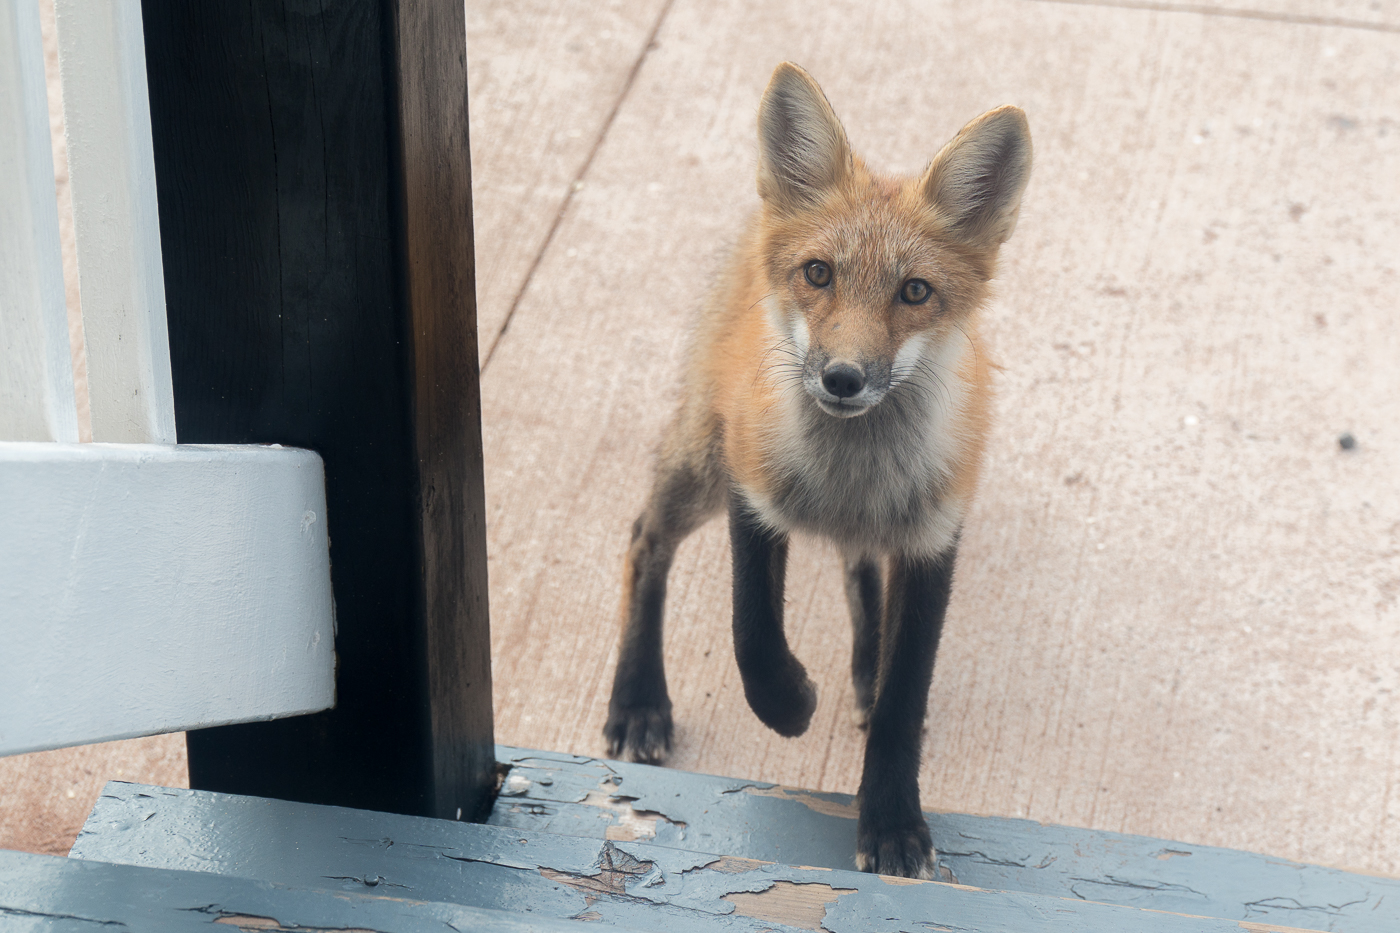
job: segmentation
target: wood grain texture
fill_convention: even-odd
[[[413,356],[413,418],[416,444],[425,646],[430,712],[433,800],[429,813],[442,818],[472,817],[487,803],[495,778],[483,492],[464,11],[460,0],[402,0],[397,5],[398,106],[409,323]]]
[[[325,460],[337,621],[337,707],[317,716],[191,734],[190,778],[194,785],[447,816],[472,810],[492,778],[480,535],[480,480],[473,476],[476,418],[473,395],[470,200],[461,19],[452,5],[364,1],[326,6],[298,0],[193,7],[150,0],[144,9],[177,407],[182,440],[289,443],[317,450]]]
[[[963,122],[989,107],[1014,102],[1028,110],[1038,158],[987,326],[1004,370],[982,493],[969,519],[934,685],[921,785],[926,809],[997,814],[1259,851],[1310,862],[1400,873],[1400,624],[1400,434],[1400,338],[1391,323],[1400,290],[1394,243],[1400,236],[1400,40],[1387,32],[1054,3],[765,5],[677,0],[518,310],[482,385],[498,738],[506,742],[592,754],[600,752],[628,528],[646,493],[651,450],[673,403],[688,322],[755,197],[753,123],[757,100],[774,62],[795,59],[820,79],[856,148],[885,169],[915,172]],[[729,642],[725,530],[715,523],[681,548],[671,580],[666,651],[678,725],[675,767],[852,793],[864,737],[849,721],[849,638],[836,555],[824,544],[797,541],[788,579],[788,637],[823,692],[809,734],[786,741],[764,730],[746,709]],[[485,168],[476,179],[483,230],[496,209]],[[1342,431],[1359,439],[1351,453],[1337,448]]]

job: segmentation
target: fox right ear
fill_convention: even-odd
[[[838,184],[850,169],[851,155],[844,130],[817,83],[802,68],[784,61],[777,66],[762,99],[758,115],[759,145],[758,192],[764,200],[778,207],[791,207],[813,202],[826,190]]]
[[[1015,228],[1022,194],[1030,177],[1032,149],[1028,123],[1023,111],[1013,106],[1004,106],[983,114],[970,122],[939,152],[928,169],[922,182],[925,195],[947,220],[954,234],[972,246],[993,248],[1008,240]]]

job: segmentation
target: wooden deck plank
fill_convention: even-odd
[[[1147,933],[1238,933],[1240,922],[1140,910],[1090,902],[727,857],[648,844],[556,835],[526,830],[112,782],[99,801],[75,847],[74,856],[151,867],[197,870],[298,886],[340,880],[347,889],[363,891],[368,883],[406,898],[463,903],[490,909],[528,909],[541,918],[586,919],[676,933],[810,929],[838,933],[893,929],[919,931],[938,928],[976,933],[1106,933],[1131,930]],[[1289,930],[1265,919],[1252,928],[1259,931]]]
[[[952,813],[927,813],[942,879],[982,889],[1007,890],[1252,922],[1275,922],[1360,933],[1389,933],[1400,928],[1400,880],[1352,873],[1240,851],[1013,819]],[[498,746],[498,759],[512,766],[490,817],[491,825],[612,840],[633,840],[689,850],[843,870],[854,870],[856,803],[850,795],[815,792],[738,779],[709,776],[644,765]]]
[[[580,924],[450,904],[419,902],[395,896],[391,888],[377,894],[297,888],[278,883],[198,872],[146,868],[0,850],[0,928],[37,933],[92,930],[105,926],[154,933],[219,930],[267,931],[318,930],[351,933],[441,933],[442,929],[512,933],[568,933]]]
[[[1400,59],[1394,33],[1057,3],[760,5],[677,1],[518,311],[483,385],[498,739],[512,744],[598,754],[611,674],[623,547],[647,489],[650,452],[670,411],[688,322],[754,198],[753,112],[772,65],[784,57],[804,63],[823,84],[858,149],[882,167],[914,171],[966,118],[1005,101],[1028,108],[1038,160],[987,328],[1005,370],[983,489],[969,521],[935,683],[922,786],[925,808],[1012,816],[1259,851],[1310,862],[1400,872],[1400,734],[1392,698],[1400,687],[1400,583],[1393,556],[1400,540],[1400,370],[1400,333],[1391,326],[1400,280],[1392,245],[1400,236]],[[847,721],[849,637],[834,554],[799,541],[789,573],[789,636],[823,692],[809,734],[789,741],[765,731],[747,710],[729,647],[727,544],[717,523],[682,546],[672,578],[666,651],[678,731],[673,766],[831,791],[855,791],[864,736]],[[1350,454],[1336,445],[1343,430],[1360,439]]]

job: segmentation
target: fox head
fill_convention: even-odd
[[[764,204],[759,231],[767,290],[764,305],[795,367],[800,359],[802,387],[822,411],[838,418],[865,414],[899,384],[922,374],[940,380],[937,370],[964,323],[984,300],[999,246],[1012,235],[1031,165],[1031,142],[1025,114],[1009,105],[985,113],[966,125],[918,177],[894,178],[873,174],[851,151],[844,129],[817,83],[801,68],[785,62],[776,69],[760,105],[758,190]]]

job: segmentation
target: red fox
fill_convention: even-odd
[[[803,734],[816,706],[816,690],[783,635],[783,595],[788,536],[798,531],[827,536],[843,552],[846,594],[854,630],[853,672],[858,720],[868,730],[859,798],[856,863],[863,871],[930,878],[935,857],[917,793],[922,733],[937,646],[949,597],[961,526],[976,486],[991,408],[988,363],[976,326],[1001,245],[1013,233],[1033,153],[1025,114],[1011,105],[987,112],[966,125],[917,178],[892,178],[875,173],[853,154],[841,124],[816,82],[797,65],[779,64],[760,104],[758,190],[762,202],[699,323],[678,412],[663,439],[648,505],[635,523],[625,569],[624,624],[605,733],[610,755],[657,763],[671,748],[672,718],[662,659],[662,617],[668,571],[679,543],[705,520],[727,507],[733,556],[733,639],[746,697],[757,718],[785,737]]]

